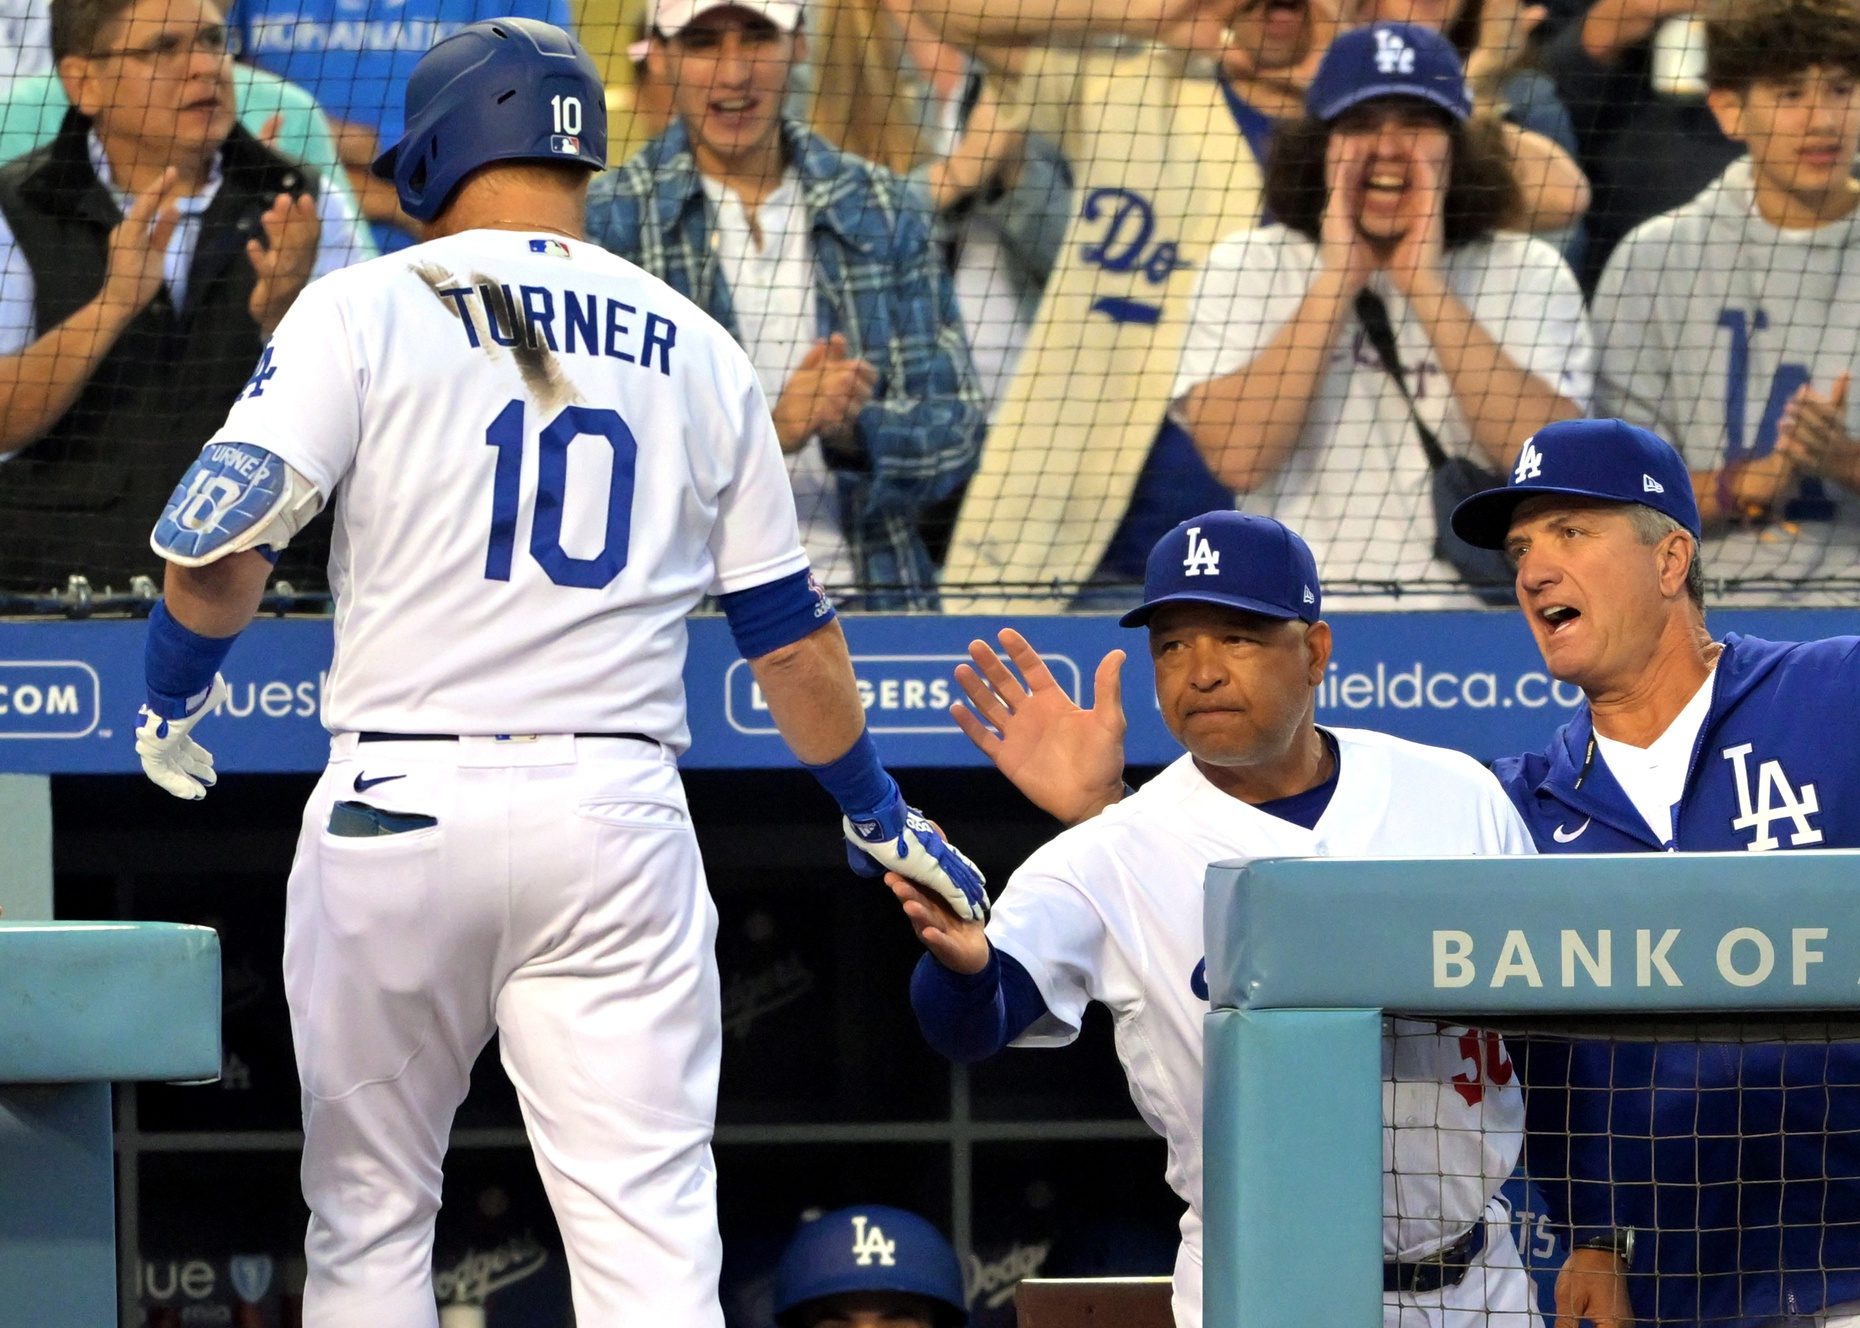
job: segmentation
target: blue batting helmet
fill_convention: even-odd
[[[521,18],[499,18],[473,22],[434,45],[419,61],[408,80],[405,97],[405,128],[401,139],[373,161],[372,174],[394,182],[402,208],[417,221],[432,221],[470,171],[497,161],[575,162],[598,171],[606,166],[607,130],[604,86],[593,60],[571,34],[546,22]]]
[[[782,1255],[777,1268],[774,1307],[779,1328],[794,1328],[808,1305],[825,1298],[861,1292],[890,1292],[919,1296],[929,1302],[938,1328],[960,1328],[968,1322],[961,1268],[953,1248],[935,1226],[915,1214],[897,1208],[873,1205],[836,1210],[802,1226]]]

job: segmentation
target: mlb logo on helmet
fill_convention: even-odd
[[[579,156],[581,152],[581,141],[577,136],[557,134],[551,136],[550,143],[552,151],[560,155]]]

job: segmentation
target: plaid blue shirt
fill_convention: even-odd
[[[788,159],[797,173],[810,219],[817,287],[818,337],[842,333],[852,351],[880,372],[875,394],[856,420],[854,433],[863,462],[855,469],[836,465],[842,520],[864,591],[857,604],[872,609],[936,608],[935,569],[917,525],[925,508],[955,493],[975,469],[985,425],[984,408],[948,274],[933,239],[928,205],[898,175],[837,149],[795,122],[784,121],[781,132]],[[622,166],[597,178],[590,191],[588,237],[666,281],[739,336],[731,295],[709,240],[715,225],[684,127],[678,122]]]

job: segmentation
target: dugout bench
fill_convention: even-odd
[[[195,1081],[217,1079],[221,1065],[219,941],[212,929],[150,922],[58,922],[51,920],[50,810],[41,779],[0,777],[0,997],[0,1309],[7,1323],[44,1328],[112,1328],[118,1321],[111,1082],[116,1081]]]
[[[1023,1278],[1016,1288],[1015,1303],[1019,1328],[1173,1328],[1170,1280],[1169,1276],[1083,1279]]]

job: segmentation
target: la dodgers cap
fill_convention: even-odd
[[[1480,548],[1503,549],[1517,505],[1537,495],[1563,495],[1648,506],[1672,518],[1697,539],[1701,537],[1701,523],[1688,466],[1670,444],[1647,429],[1616,419],[1579,419],[1550,424],[1525,441],[1506,485],[1474,494],[1458,504],[1451,517],[1452,530],[1467,543]]]
[[[648,10],[649,26],[661,35],[668,38],[676,36],[701,15],[719,9],[742,9],[766,18],[784,32],[794,32],[800,27],[803,7],[799,0],[654,0]]]
[[[1157,542],[1147,560],[1143,603],[1120,618],[1120,626],[1143,627],[1160,606],[1180,602],[1217,604],[1283,620],[1317,621],[1321,607],[1321,589],[1314,557],[1305,542],[1292,530],[1272,518],[1222,509],[1182,522]]]
[[[1306,110],[1315,120],[1330,121],[1362,102],[1384,96],[1406,96],[1428,101],[1462,122],[1472,114],[1473,101],[1459,56],[1447,38],[1431,29],[1404,23],[1378,23],[1344,33],[1334,40],[1322,60],[1306,95]]]

